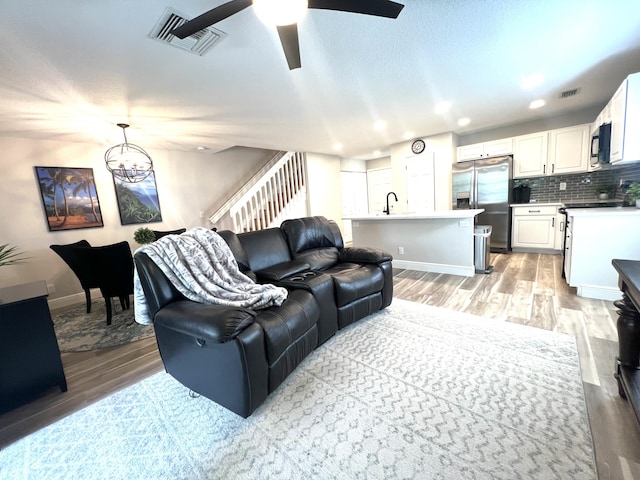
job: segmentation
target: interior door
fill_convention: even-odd
[[[355,172],[341,171],[342,199],[343,204],[342,213],[344,217],[359,215],[368,213],[367,176],[366,172]],[[342,233],[344,242],[352,242],[352,228],[350,220],[343,220],[343,229]]]
[[[382,213],[386,206],[386,197],[388,192],[392,191],[392,171],[390,167],[368,170],[367,175],[368,202],[369,212],[373,214],[378,213]]]
[[[429,152],[418,156],[407,157],[406,162],[407,207],[407,213],[413,213],[426,212],[435,210],[434,162],[434,158],[433,153]]]

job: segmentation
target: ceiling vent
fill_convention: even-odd
[[[188,21],[190,19],[179,13],[171,8],[167,8],[152,30],[149,36],[152,38],[171,45],[194,54],[201,56],[208,52],[211,48],[227,36],[227,34],[211,26],[199,31],[188,37],[181,39],[171,34],[174,29]]]
[[[559,98],[563,99],[575,96],[579,94],[581,90],[580,88],[575,88],[573,89],[567,90],[560,93]]]

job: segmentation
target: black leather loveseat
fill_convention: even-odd
[[[169,281],[157,265],[145,253],[135,253],[135,263],[150,314],[153,319],[159,350],[166,370],[184,385],[244,417],[249,416],[282,382],[313,349],[322,344],[340,329],[390,304],[393,296],[391,256],[383,251],[364,248],[345,248],[338,226],[324,217],[308,217],[284,221],[281,227],[237,234],[230,231],[218,232],[227,242],[242,272],[259,283],[270,283],[287,288],[290,294],[281,306],[254,311],[247,309],[197,303],[186,299]]]

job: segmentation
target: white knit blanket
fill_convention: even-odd
[[[236,307],[259,309],[282,304],[287,297],[287,290],[270,284],[257,284],[239,271],[236,260],[224,239],[213,231],[202,227],[196,227],[180,235],[168,235],[150,244],[141,247],[134,253],[143,252],[158,266],[180,293],[190,300],[201,303],[226,305]],[[134,309],[136,322],[150,325],[153,321],[149,314],[144,294],[137,271],[134,274]]]

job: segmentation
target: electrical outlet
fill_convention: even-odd
[[[460,220],[459,223],[459,227],[467,227],[471,226],[471,224],[469,220]]]
[[[49,294],[55,293],[56,292],[56,288],[54,284],[47,284],[47,289]]]
[[[559,190],[562,191],[566,190],[566,182],[560,182],[559,186]]]
[[[398,248],[398,253],[399,255],[403,255],[405,254],[404,249],[404,247],[400,246]]]

